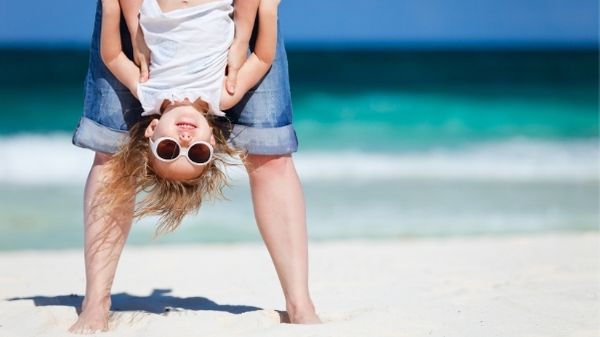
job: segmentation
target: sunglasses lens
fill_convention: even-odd
[[[210,159],[211,155],[211,151],[208,145],[200,143],[194,145],[190,148],[188,152],[188,156],[190,159],[192,161],[199,164],[207,163]]]
[[[156,151],[159,157],[166,160],[171,160],[176,158],[179,156],[180,150],[179,146],[175,141],[167,139],[163,139],[165,140],[160,141],[156,149]]]

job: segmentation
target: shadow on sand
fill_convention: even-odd
[[[150,295],[146,296],[136,296],[125,293],[112,294],[111,298],[112,304],[111,311],[141,311],[156,314],[161,314],[172,311],[187,310],[197,310],[220,311],[235,314],[240,314],[264,309],[258,307],[243,305],[239,305],[219,304],[204,297],[177,297],[169,295],[172,289],[154,289]],[[84,297],[73,294],[69,295],[49,296],[15,297],[7,299],[8,301],[33,300],[35,306],[62,306],[73,307],[79,315]],[[277,311],[280,317],[280,320],[283,324],[289,322],[286,311]]]

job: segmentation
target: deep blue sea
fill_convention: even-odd
[[[398,50],[394,51],[334,51],[288,50],[295,123],[301,147],[295,157],[307,199],[308,229],[311,240],[335,240],[357,238],[377,240],[404,237],[479,235],[599,230],[599,173],[598,51],[477,51]],[[87,50],[0,49],[0,175],[0,250],[21,249],[74,248],[82,246],[82,191],[93,153],[71,145],[70,137],[81,113]],[[232,242],[261,240],[253,218],[249,189],[244,171],[231,171],[235,183],[227,192],[228,200],[205,205],[198,215],[188,217],[178,232],[153,240],[154,219],[147,218],[135,224],[129,241],[134,244],[158,244],[184,242]]]

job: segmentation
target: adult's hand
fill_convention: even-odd
[[[247,58],[248,43],[243,42],[234,40],[229,50],[228,55],[228,73],[226,83],[226,88],[229,94],[234,95],[237,82],[237,76],[240,69]]]
[[[139,81],[142,83],[148,80],[149,76],[150,52],[144,39],[143,33],[139,25],[136,33],[132,35],[132,42],[134,62],[140,67],[140,76]]]

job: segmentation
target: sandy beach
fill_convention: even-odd
[[[259,244],[126,247],[113,288],[113,305],[108,336],[341,336],[392,336],[396,337],[437,336],[522,336],[535,337],[598,336],[600,332],[600,235],[595,233],[486,237],[409,239],[370,241],[310,242],[310,281],[313,299],[325,324],[308,326],[282,324],[284,304],[277,277],[265,248]],[[76,318],[84,289],[84,270],[81,250],[2,252],[0,259],[0,336],[63,336]]]

